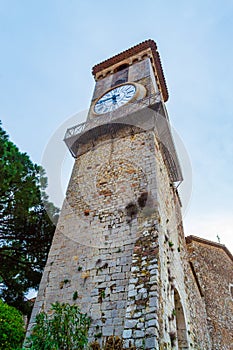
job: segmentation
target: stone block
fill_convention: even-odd
[[[144,323],[142,322],[138,322],[136,326],[137,329],[140,329],[144,328]]]
[[[156,297],[151,297],[149,300],[149,306],[152,307],[158,307],[158,298]]]
[[[133,297],[137,295],[137,291],[135,290],[130,290],[128,293],[129,298],[130,297]]]
[[[117,325],[118,326],[123,324],[123,319],[118,317],[116,317],[112,320],[113,324],[113,325]]]
[[[139,312],[135,312],[133,317],[136,318],[140,318],[142,316],[142,312],[140,310]]]
[[[125,328],[130,328],[130,329],[135,327],[137,323],[137,320],[131,320],[133,319],[130,320],[126,319],[125,322]]]
[[[133,285],[138,282],[138,278],[130,278],[129,283],[129,284],[133,284]]]
[[[113,331],[114,327],[112,326],[106,326],[102,328],[102,332],[103,336],[109,336],[113,335]]]
[[[125,290],[124,286],[118,286],[115,288],[115,292],[123,292]]]
[[[122,339],[123,337],[123,339],[127,339],[131,338],[132,334],[132,330],[131,329],[127,329],[123,331]]]
[[[117,303],[117,309],[121,309],[125,308],[126,302],[123,300],[119,300]]]
[[[156,343],[155,342],[155,337],[149,337],[151,338],[146,338],[145,341],[145,348],[148,349],[157,349],[157,347],[155,347]]]
[[[129,284],[128,289],[128,291],[135,290],[135,284]]]
[[[143,339],[136,339],[135,341],[135,345],[137,349],[139,348],[143,348]]]
[[[143,338],[145,336],[145,332],[142,330],[135,330],[133,333],[133,337],[138,338]]]
[[[145,333],[148,337],[148,335],[151,336],[155,336],[155,335],[157,331],[158,330],[154,327],[149,327],[148,329],[147,327]]]
[[[159,329],[159,324],[157,319],[153,319],[149,320],[146,324],[146,328],[149,327],[155,326],[156,327]]]

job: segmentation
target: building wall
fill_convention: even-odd
[[[158,144],[156,148],[157,170],[158,191],[159,219],[160,224],[159,239],[160,280],[160,306],[159,310],[160,330],[160,349],[170,349],[172,337],[173,349],[185,349],[206,350],[211,349],[206,320],[205,306],[193,280],[187,258],[186,242],[184,236],[180,204],[180,199],[176,189],[171,182],[167,169],[165,165],[162,153],[158,151]],[[177,310],[179,308],[178,301],[182,305],[183,322]],[[181,327],[184,333],[178,336]],[[177,296],[180,298],[177,302]]]
[[[207,319],[209,332],[212,340],[212,349],[217,350],[228,350],[233,349],[233,296],[231,295],[230,286],[233,282],[233,265],[232,258],[227,254],[223,248],[224,246],[209,242],[202,243],[194,240],[191,240],[188,246],[189,257],[193,265],[196,274],[199,281],[206,307]]]
[[[141,344],[143,337],[151,338],[151,334],[145,334],[146,330],[151,323],[150,318],[158,305],[158,292],[154,289],[145,291],[143,288],[145,279],[152,286],[158,278],[157,268],[158,234],[156,230],[157,219],[156,203],[157,189],[155,172],[156,166],[154,151],[154,137],[152,132],[144,132],[134,135],[129,135],[122,130],[114,139],[102,137],[94,148],[84,153],[76,160],[67,193],[67,199],[64,203],[59,221],[33,312],[32,323],[36,313],[42,310],[47,311],[53,301],[79,303],[83,312],[87,312],[93,319],[90,331],[90,341],[96,337],[105,337],[111,335],[121,335],[127,340],[130,334]],[[151,252],[153,259],[145,253],[141,263],[146,266],[140,271],[137,265],[138,242],[150,240],[150,247],[146,246],[145,250]],[[142,315],[148,314],[147,319],[137,318],[136,323],[126,319],[133,304],[138,306],[130,314],[135,314],[139,307],[144,309]],[[150,196],[149,202],[151,207],[147,210],[142,197],[143,193]],[[74,302],[73,295],[77,290],[79,298]],[[146,340],[150,346],[152,340]],[[156,317],[155,312],[153,318],[155,323]]]
[[[75,303],[79,304],[83,312],[87,312],[92,318],[90,333],[90,341],[96,338],[100,340],[111,335],[118,335],[124,339],[126,347],[133,343],[138,347],[143,346],[147,349],[178,349],[177,328],[179,320],[176,314],[175,291],[182,305],[185,324],[185,336],[183,349],[193,348],[202,349],[201,344],[206,341],[205,332],[201,336],[196,330],[196,338],[193,331],[192,318],[185,279],[185,243],[182,228],[179,197],[170,180],[158,143],[153,132],[148,131],[132,134],[129,127],[118,132],[113,139],[105,136],[96,141],[95,146],[81,155],[76,160],[59,221],[33,312],[31,326],[36,313],[47,310],[54,301]],[[73,300],[74,292],[78,292],[78,300]],[[193,291],[193,297],[197,297]]]

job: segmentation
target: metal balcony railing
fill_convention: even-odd
[[[82,123],[68,129],[65,134],[64,141],[72,137],[77,136],[91,129],[101,125],[110,123],[118,119],[122,116],[123,117],[131,114],[134,112],[153,105],[157,103],[161,102],[160,93],[156,93],[142,99],[132,102],[120,107],[114,111],[101,115],[95,117]]]
[[[114,111],[101,115],[95,117],[93,116],[85,122],[68,129],[65,134],[64,140],[72,155],[76,157],[83,152],[81,146],[89,143],[91,145],[100,136],[106,134],[114,133],[121,128],[128,126],[138,129],[145,130],[153,130],[155,133],[161,146],[161,150],[169,171],[172,182],[179,182],[183,180],[182,174],[175,148],[166,111],[163,103],[161,99],[160,93],[157,93],[120,107]]]

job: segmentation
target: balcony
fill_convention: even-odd
[[[90,141],[95,141],[99,137],[108,134],[114,135],[119,130],[126,127],[131,128],[133,132],[140,130],[154,130],[155,133],[161,145],[161,150],[168,168],[171,179],[172,182],[182,181],[182,175],[172,136],[167,114],[164,105],[161,101],[160,93],[156,93],[131,103],[129,103],[109,113],[94,117],[67,130],[65,134],[64,140],[72,155],[75,158],[82,153],[82,146],[85,145],[90,144]]]

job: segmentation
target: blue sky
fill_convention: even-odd
[[[0,0],[0,41],[1,45],[0,68],[0,118],[6,131],[21,150],[27,152],[34,162],[41,163],[45,148],[58,128],[73,115],[88,108],[94,86],[94,80],[91,74],[91,69],[93,65],[149,38],[153,39],[157,42],[170,95],[167,107],[172,124],[184,144],[192,165],[192,196],[184,216],[186,235],[192,234],[216,241],[216,236],[233,251],[232,233],[233,229],[233,164],[232,160],[233,148],[233,118],[232,114],[233,54],[232,40],[233,34],[233,2],[229,0],[217,1],[161,1],[151,0],[137,1],[74,0],[58,1]],[[72,164],[72,160],[67,152],[62,173],[64,191]],[[69,121],[81,122],[81,115]]]

